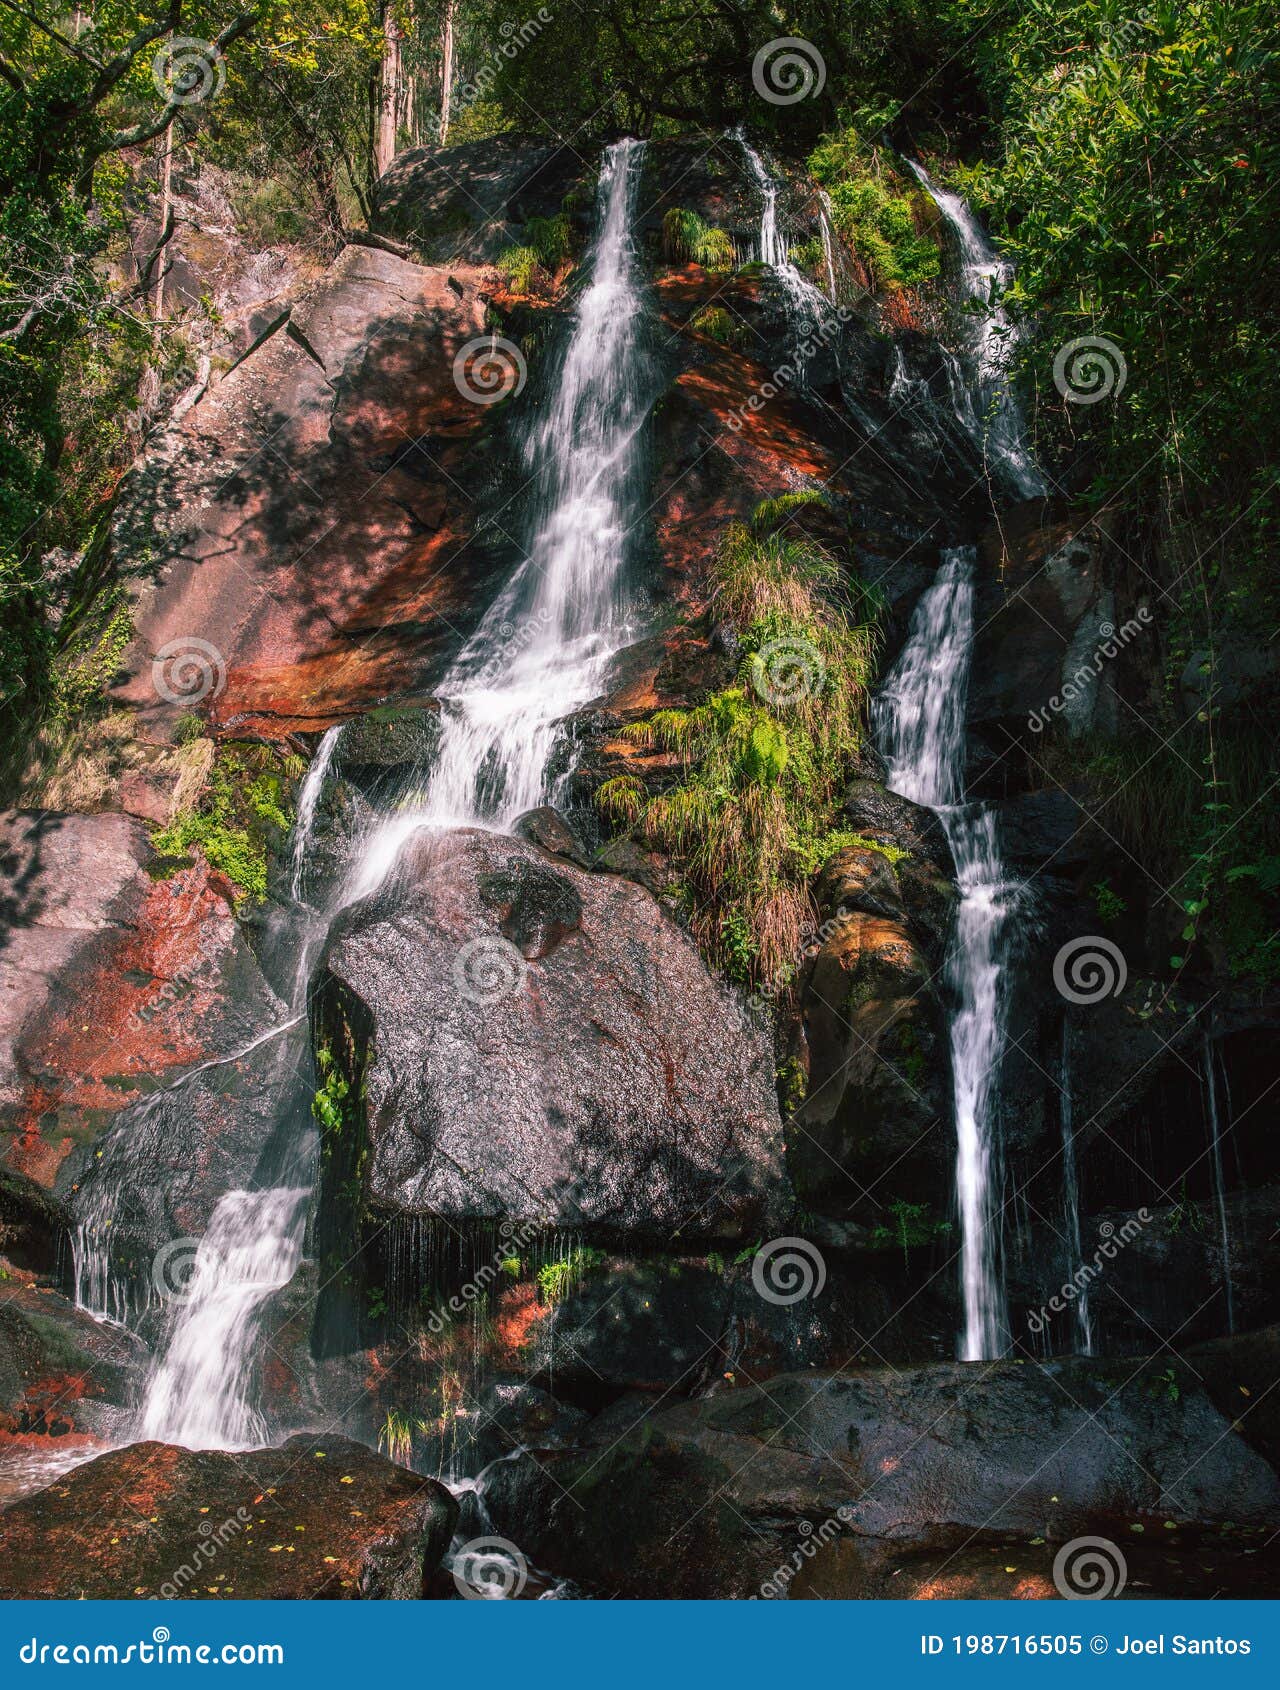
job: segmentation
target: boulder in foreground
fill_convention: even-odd
[[[0,1514],[0,1598],[173,1598],[416,1599],[449,1543],[458,1507],[443,1487],[343,1438],[302,1434],[276,1448],[243,1453],[197,1452],[149,1441],[102,1455]]]

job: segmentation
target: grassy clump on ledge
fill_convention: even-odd
[[[571,232],[568,214],[563,212],[551,217],[530,217],[524,226],[524,243],[505,248],[496,261],[496,266],[505,276],[511,289],[516,293],[527,294],[551,285],[556,273],[571,255]]]
[[[866,147],[853,129],[825,136],[808,159],[810,171],[829,193],[833,226],[866,270],[872,286],[880,292],[914,287],[939,276],[941,251],[933,232],[939,217],[932,203],[879,149]]]
[[[643,841],[670,854],[685,889],[693,932],[714,963],[743,983],[778,985],[791,976],[813,914],[809,884],[822,862],[856,837],[834,829],[849,763],[859,748],[877,638],[871,600],[851,591],[836,561],[816,543],[734,525],[725,535],[711,570],[710,614],[733,628],[743,652],[736,683],[689,709],[665,709],[623,730],[632,743],[679,753],[683,767],[676,786],[652,796],[637,777],[624,775],[603,784],[596,799],[605,816],[630,826]]]
[[[292,824],[287,807],[286,784],[298,771],[267,747],[245,743],[219,747],[207,786],[195,807],[177,816],[168,826],[153,833],[151,842],[161,861],[159,867],[179,868],[190,861],[189,853],[197,848],[213,868],[226,876],[238,889],[241,901],[262,901],[267,894],[268,853],[282,844]]]
[[[734,268],[736,257],[731,239],[725,230],[709,226],[695,211],[674,206],[664,215],[662,227],[662,250],[667,261],[674,264],[695,263],[712,273],[727,274]]]

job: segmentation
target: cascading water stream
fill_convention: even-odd
[[[973,635],[973,548],[946,551],[937,577],[916,606],[905,646],[875,703],[875,718],[889,789],[936,812],[954,858],[960,901],[946,964],[946,977],[952,999],[949,1034],[957,1147],[956,1185],[961,1234],[961,1270],[964,1322],[959,1348],[961,1361],[984,1360],[1000,1355],[1006,1347],[1006,1325],[1000,1272],[996,1202],[1000,1158],[995,1119],[1006,1018],[1005,989],[1010,917],[1017,897],[999,853],[995,814],[989,806],[964,802],[965,716]]]
[[[338,900],[347,903],[379,884],[407,834],[424,825],[483,825],[500,829],[549,796],[547,766],[563,717],[600,693],[611,659],[637,636],[637,609],[626,591],[627,535],[633,502],[638,438],[650,405],[640,367],[640,294],[631,220],[643,147],[628,140],[609,148],[602,171],[598,233],[589,285],[582,296],[554,399],[524,446],[536,489],[532,537],[526,557],[461,654],[441,688],[442,729],[421,799],[377,829]],[[301,1261],[311,1186],[301,1153],[290,1156],[282,1177],[265,1190],[228,1192],[215,1208],[161,1353],[153,1365],[139,1419],[139,1434],[193,1447],[250,1448],[267,1435],[249,1397],[256,1330],[267,1300],[291,1281]],[[301,896],[314,817],[339,739],[335,728],[322,739],[300,795],[290,878],[296,901]],[[325,925],[313,922],[296,975],[296,995],[305,995],[309,957]]]
[[[345,723],[329,729],[323,736],[307,770],[298,798],[291,850],[290,894],[295,903],[301,900],[308,853],[318,805]]]
[[[830,311],[830,301],[790,260],[786,242],[778,228],[777,211],[778,187],[766,168],[760,156],[748,142],[742,129],[731,132],[741,149],[748,168],[760,192],[762,205],[759,244],[759,259],[772,270],[781,284],[798,341],[801,345],[813,337]],[[829,237],[829,231],[824,226],[824,243]],[[832,270],[832,286],[834,291],[834,274]]]
[[[632,212],[641,174],[643,143],[628,138],[607,149],[600,178],[597,233],[588,285],[582,294],[554,398],[525,441],[525,457],[534,479],[534,519],[526,555],[441,684],[441,737],[422,797],[374,831],[354,872],[348,898],[363,896],[380,884],[408,835],[424,825],[508,828],[520,814],[552,798],[547,767],[564,718],[602,692],[612,659],[639,636],[639,608],[628,589],[629,527],[639,497],[637,444],[652,402],[641,343],[642,297]]]
[[[1063,1020],[1059,1081],[1059,1102],[1063,1165],[1063,1208],[1069,1275],[1078,1288],[1074,1304],[1079,1354],[1093,1355],[1093,1335],[1088,1293],[1089,1277],[1082,1273],[1083,1259],[1080,1193],[1074,1129],[1070,1042],[1070,1024]]]
[[[1234,1333],[1234,1314],[1229,1233],[1226,1205],[1222,1139],[1213,1043],[1206,1029],[1203,1038],[1203,1063],[1205,1078],[1213,1192],[1218,1223],[1225,1308],[1228,1333]]]
[[[964,312],[965,350],[973,369],[978,406],[963,384],[951,383],[958,417],[986,454],[991,454],[1014,490],[1027,498],[1045,495],[1047,488],[1025,442],[1022,415],[1012,388],[1012,367],[1019,337],[1017,328],[999,304],[999,296],[1012,279],[1013,267],[995,251],[968,204],[961,197],[938,186],[920,164],[909,158],[903,161],[935,204],[951,231],[960,262],[956,285]]]
[[[256,1315],[267,1298],[290,1282],[300,1262],[310,1186],[277,1187],[261,1192],[232,1191],[221,1199],[197,1248],[192,1271],[181,1293],[187,1300],[164,1351],[151,1373],[137,1428],[138,1436],[199,1448],[237,1449],[258,1447],[267,1441],[266,1426],[249,1402],[247,1358],[252,1357]]]

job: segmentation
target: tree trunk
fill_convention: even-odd
[[[446,0],[443,16],[441,40],[441,83],[439,140],[442,145],[447,143],[450,115],[451,93],[454,76],[454,21],[456,0]]]
[[[159,241],[163,245],[172,205],[173,124],[162,133],[158,143],[161,150],[159,177]],[[166,264],[162,253],[157,269],[154,293],[153,314],[153,337],[158,348],[160,342],[164,303]]]
[[[375,172],[379,178],[389,167],[396,153],[397,120],[400,103],[400,87],[401,33],[390,4],[386,3],[383,16],[384,40],[379,100],[379,116],[375,156]]]

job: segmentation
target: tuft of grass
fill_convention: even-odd
[[[552,285],[556,273],[570,257],[572,244],[570,219],[565,211],[550,217],[532,217],[524,224],[524,242],[505,248],[496,261],[496,266],[505,276],[512,291],[523,294],[543,291]]]
[[[735,256],[732,242],[726,231],[710,226],[693,210],[674,206],[664,216],[662,228],[662,251],[668,262],[676,264],[696,263],[712,273],[727,274],[734,268]]]
[[[538,1270],[536,1281],[542,1301],[552,1306],[561,1301],[591,1272],[597,1271],[606,1264],[607,1258],[604,1252],[588,1246],[575,1246],[567,1255],[546,1263]]]
[[[847,768],[859,746],[877,642],[874,622],[858,620],[838,563],[818,545],[734,525],[725,533],[710,574],[710,613],[732,627],[744,652],[736,683],[688,710],[664,709],[622,731],[632,743],[676,753],[684,766],[678,783],[652,796],[637,777],[621,776],[601,787],[596,800],[603,814],[670,855],[685,891],[692,930],[706,952],[730,977],[749,983],[780,984],[792,973],[813,911],[808,882],[825,859],[855,837],[834,830]]]
[[[750,526],[753,535],[766,536],[781,528],[795,511],[812,506],[825,505],[829,502],[822,490],[810,488],[791,492],[763,500],[753,513]]]
[[[690,321],[689,326],[692,331],[705,336],[720,345],[738,348],[746,343],[748,336],[747,327],[722,306],[708,305],[698,312]]]
[[[197,848],[213,868],[224,874],[239,890],[241,902],[266,899],[269,851],[281,845],[292,824],[285,797],[285,776],[276,754],[267,747],[245,743],[219,747],[207,784],[195,806],[176,817],[168,826],[152,833],[151,842],[159,857],[178,864]]]

